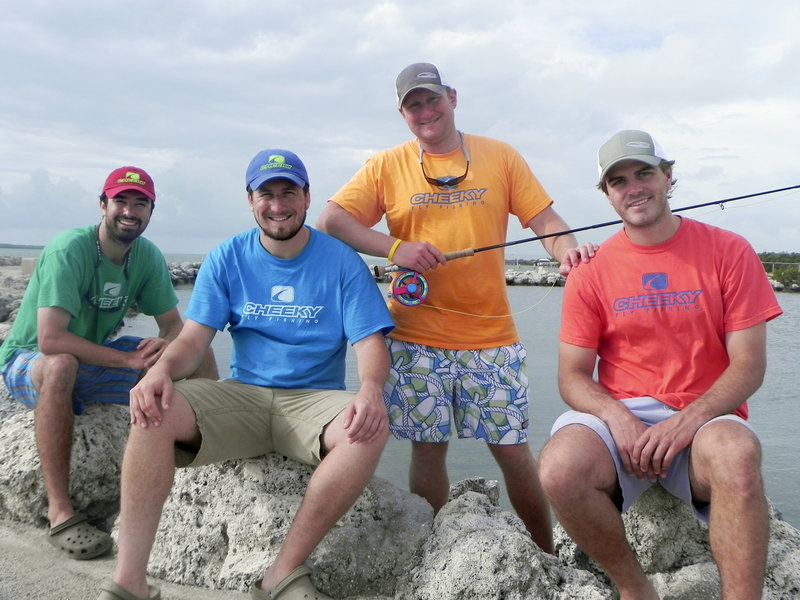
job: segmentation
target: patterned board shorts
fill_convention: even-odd
[[[114,368],[80,363],[73,392],[73,411],[76,415],[85,412],[85,402],[101,402],[123,404],[129,404],[129,392],[139,379],[141,371],[127,368]],[[39,394],[32,380],[32,370],[36,360],[41,357],[41,353],[23,350],[19,350],[7,364],[3,372],[3,378],[11,396],[29,408],[35,408]],[[126,352],[135,351],[142,338],[131,336],[123,336],[102,345]]]
[[[528,380],[525,368],[526,350],[520,342],[507,346],[476,350],[447,350],[386,338],[391,360],[391,368],[382,394],[388,411],[390,430],[396,438],[422,442],[443,442],[449,440],[454,425],[459,438],[481,438],[491,444],[513,445],[527,442],[528,424]]]

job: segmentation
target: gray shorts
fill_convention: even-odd
[[[622,512],[626,511],[640,495],[652,486],[653,482],[646,478],[641,480],[625,471],[611,433],[605,422],[593,415],[576,411],[567,411],[558,418],[551,429],[551,436],[565,426],[576,424],[583,425],[593,430],[604,442],[614,462],[622,495]],[[690,446],[676,455],[669,469],[666,477],[659,477],[658,481],[669,493],[690,505],[698,519],[707,523],[709,516],[709,503],[695,503],[692,499],[689,472]],[[641,397],[621,400],[635,416],[649,427],[667,419],[679,411],[650,397]],[[752,427],[743,419],[736,415],[727,414],[712,419],[699,428],[698,432],[711,423],[722,420],[730,420],[740,423],[752,432]]]
[[[215,381],[207,379],[191,379],[174,383],[174,389],[186,397],[194,413],[202,439],[199,449],[176,444],[175,453],[177,467],[200,466],[230,459],[253,457],[275,452],[310,465],[317,465],[321,460],[321,436],[325,427],[345,408],[354,396],[354,392],[337,390],[269,388],[245,384],[233,379]]]

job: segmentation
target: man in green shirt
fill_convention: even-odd
[[[182,327],[177,298],[162,254],[152,242],[141,237],[151,218],[156,196],[153,181],[143,169],[121,166],[107,177],[99,204],[103,216],[99,224],[62,231],[41,252],[10,334],[0,348],[0,368],[6,385],[13,398],[34,410],[35,434],[48,501],[49,541],[74,559],[91,559],[111,549],[111,536],[88,523],[86,516],[75,511],[69,495],[69,472],[74,416],[84,411],[84,402],[128,403],[130,390],[145,370],[154,364],[170,341],[177,336]],[[112,340],[127,310],[135,302],[139,311],[154,317],[159,329],[158,337],[144,339],[127,336]],[[219,375],[211,352],[194,376],[215,378]]]

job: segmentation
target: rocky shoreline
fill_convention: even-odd
[[[375,476],[365,491],[309,558],[316,585],[331,596],[353,600],[607,600],[616,596],[603,572],[555,525],[555,555],[544,554],[532,541],[519,518],[500,507],[498,483],[477,477],[457,482],[451,487],[450,500],[435,518],[425,501]],[[242,590],[274,557],[301,500],[311,471],[309,467],[276,455],[178,471],[172,493],[168,498],[148,572],[173,600],[230,598],[233,590]],[[0,547],[0,598],[96,598],[98,582],[111,574],[114,557],[78,562],[64,558],[46,542],[46,502],[34,437],[33,414],[14,401],[0,379],[0,535],[5,541]],[[657,486],[641,497],[624,517],[631,544],[662,598],[693,600],[719,597],[719,577],[710,552],[707,528],[695,520],[690,510]],[[128,428],[127,409],[112,405],[94,405],[76,419],[70,480],[76,509],[105,518],[115,539],[119,499],[119,471]],[[777,507],[770,505],[770,546],[763,598],[781,600],[800,597],[800,532],[782,519]],[[0,340],[11,321],[27,284],[18,266],[0,264],[0,322]],[[193,281],[197,265],[170,265],[176,285]]]
[[[518,517],[500,507],[498,483],[474,477],[453,484],[448,502],[435,518],[427,502],[375,476],[350,510],[337,523],[308,559],[316,586],[334,597],[360,600],[609,600],[617,596],[605,575],[589,557],[579,550],[558,524],[554,527],[555,554],[545,554],[533,543]],[[275,454],[176,472],[174,487],[166,502],[148,572],[173,600],[236,597],[276,555],[304,493],[312,468]],[[114,556],[92,561],[69,561],[46,542],[46,501],[34,436],[33,413],[13,401],[0,381],[0,535],[5,541],[0,547],[0,598],[36,598],[95,599],[98,582],[112,574]],[[719,576],[711,555],[707,527],[694,519],[691,510],[657,485],[641,497],[623,517],[630,542],[662,599],[701,600],[719,597]],[[76,420],[70,480],[75,508],[105,520],[116,541],[120,466],[128,428],[127,408],[115,405],[92,405]],[[785,521],[770,502],[770,544],[763,599],[784,600],[800,595],[800,532]],[[69,574],[67,590],[62,576],[56,581],[41,576],[52,569]],[[27,532],[22,556],[18,531]]]

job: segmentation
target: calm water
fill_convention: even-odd
[[[765,383],[750,401],[751,422],[760,436],[764,449],[764,474],[769,497],[791,525],[800,528],[800,505],[796,493],[800,485],[800,424],[800,370],[797,365],[800,354],[800,294],[780,293],[778,297],[785,314],[768,324],[768,367]],[[557,337],[563,288],[511,286],[508,291],[520,335],[528,350],[528,365],[532,396],[530,445],[537,456],[549,434],[550,426],[565,407],[557,392],[556,377],[557,355]],[[501,473],[483,443],[472,440],[453,440],[448,457],[448,467],[452,482],[474,475],[502,481]],[[384,452],[376,474],[403,488],[407,486],[407,469],[410,452],[410,443],[391,439]],[[222,376],[227,376],[231,344],[227,332],[218,333],[213,343]],[[126,333],[153,335],[155,330],[152,319],[137,317],[126,324]],[[358,383],[354,362],[348,359],[348,388],[354,389]],[[178,288],[182,311],[186,306],[192,287],[187,286]],[[508,509],[509,504],[502,489],[501,502]]]

